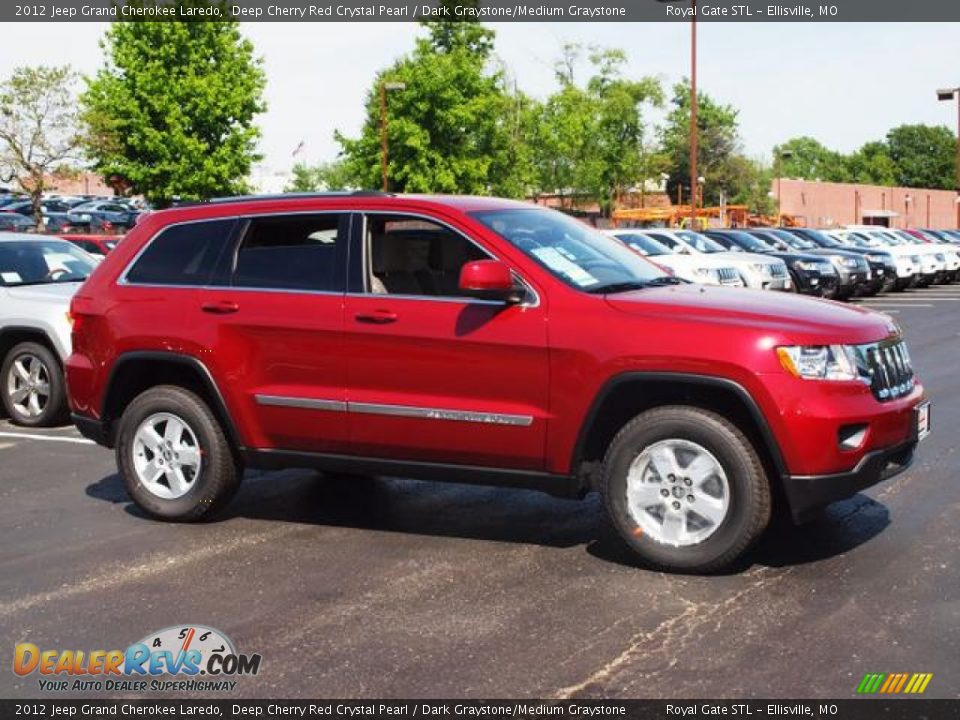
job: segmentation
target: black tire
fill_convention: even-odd
[[[667,571],[709,573],[721,571],[733,564],[759,537],[769,524],[771,516],[771,489],[762,463],[751,443],[737,427],[717,413],[689,406],[666,406],[643,412],[622,428],[609,447],[603,463],[601,489],[609,518],[621,537],[646,566]],[[633,517],[627,502],[627,476],[632,462],[650,445],[670,438],[696,443],[711,453],[722,467],[729,487],[729,506],[725,517],[713,533],[698,543],[684,546],[672,546],[655,540]]]
[[[196,521],[221,509],[232,497],[238,488],[242,472],[222,427],[205,401],[189,390],[176,386],[156,386],[136,397],[127,407],[121,418],[116,446],[116,459],[125,488],[136,505],[150,516],[170,521],[187,522]],[[141,481],[134,464],[135,436],[140,425],[151,416],[159,413],[166,413],[174,416],[184,423],[196,437],[201,461],[199,472],[184,495],[174,498],[163,498],[153,492]]]
[[[19,425],[30,427],[48,427],[66,424],[68,417],[68,410],[65,383],[62,368],[54,353],[44,345],[34,342],[23,342],[13,347],[4,359],[0,373],[0,393],[5,411],[12,422]],[[31,415],[18,409],[11,395],[11,376],[16,372],[15,363],[28,358],[33,358],[40,363],[40,381],[45,378],[49,391],[45,404],[39,414]]]

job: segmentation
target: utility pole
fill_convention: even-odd
[[[381,159],[382,189],[386,193],[388,190],[388,143],[387,124],[388,120],[387,113],[387,91],[402,90],[406,87],[405,83],[399,82],[391,82],[381,81],[380,86],[380,125]]]
[[[957,118],[958,122],[955,167],[955,189],[958,195],[955,199],[956,209],[956,226],[960,229],[960,87],[937,90],[937,97],[939,101],[953,101],[956,97],[957,103]]]

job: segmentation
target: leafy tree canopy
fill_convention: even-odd
[[[200,22],[160,22],[113,22],[101,44],[106,56],[106,64],[89,83],[82,99],[85,118],[91,130],[89,151],[99,172],[106,176],[119,176],[154,203],[164,205],[178,196],[189,200],[243,191],[251,166],[259,157],[256,150],[259,133],[253,119],[266,108],[262,99],[265,77],[251,43],[241,36],[237,21]],[[202,0],[179,0],[178,5],[205,6],[211,4]]]
[[[32,198],[35,218],[40,219],[40,201],[50,174],[58,172],[81,158],[81,139],[74,92],[78,76],[68,67],[16,67],[11,74],[0,86],[0,165],[4,174]]]
[[[722,193],[727,197],[733,196],[740,189],[730,184],[730,176],[724,168],[740,150],[738,111],[731,106],[719,103],[702,90],[698,95],[698,173],[705,179],[703,200],[705,205],[719,205]],[[671,102],[673,107],[660,134],[664,152],[672,159],[667,185],[672,198],[676,198],[678,185],[684,187],[684,195],[688,197],[691,185],[689,152],[691,96],[689,81],[685,80],[675,86]]]

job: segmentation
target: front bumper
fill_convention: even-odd
[[[830,297],[837,291],[839,284],[839,276],[835,273],[827,275],[814,270],[802,270],[793,266],[791,273],[796,291],[800,293],[820,297],[825,296]]]
[[[784,479],[784,488],[794,522],[801,523],[807,521],[819,510],[833,502],[851,497],[858,492],[897,475],[907,469],[912,463],[918,440],[912,440],[892,448],[872,451],[865,454],[855,468],[850,471],[826,475],[804,476],[789,476]]]

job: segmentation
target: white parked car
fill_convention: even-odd
[[[918,255],[894,249],[890,244],[879,237],[875,237],[867,233],[843,229],[820,230],[845,245],[874,249],[890,254],[894,261],[897,277],[893,289],[898,291],[917,284],[922,276],[922,258]]]
[[[745,284],[738,271],[732,264],[708,255],[690,255],[678,254],[640,230],[636,229],[617,229],[604,232],[640,254],[646,257],[659,266],[666,268],[678,277],[695,283],[744,288]]]
[[[926,231],[917,231],[926,239],[921,239],[908,232],[901,230],[892,230],[888,233],[901,240],[901,244],[915,245],[923,251],[933,255],[936,261],[944,263],[944,269],[938,272],[937,282],[945,283],[954,280],[960,268],[960,255],[953,245],[941,243],[939,238]]]
[[[786,265],[782,260],[765,255],[741,251],[728,250],[718,243],[703,234],[688,230],[677,230],[656,228],[643,231],[649,236],[679,254],[692,257],[698,260],[709,257],[731,265],[736,268],[747,287],[757,289],[791,290],[792,282]]]
[[[870,245],[876,247],[885,247],[895,253],[909,257],[919,266],[919,273],[915,280],[915,285],[923,287],[931,285],[941,275],[945,274],[946,264],[943,258],[938,259],[936,251],[928,248],[911,236],[911,240],[898,236],[897,231],[874,226],[845,226],[845,230],[855,235],[868,240]]]
[[[3,233],[0,237],[0,400],[6,413],[14,423],[34,427],[55,425],[67,420],[66,391],[62,364],[70,352],[70,325],[68,314],[70,299],[96,266],[96,261],[86,252],[62,239],[25,234]]]

